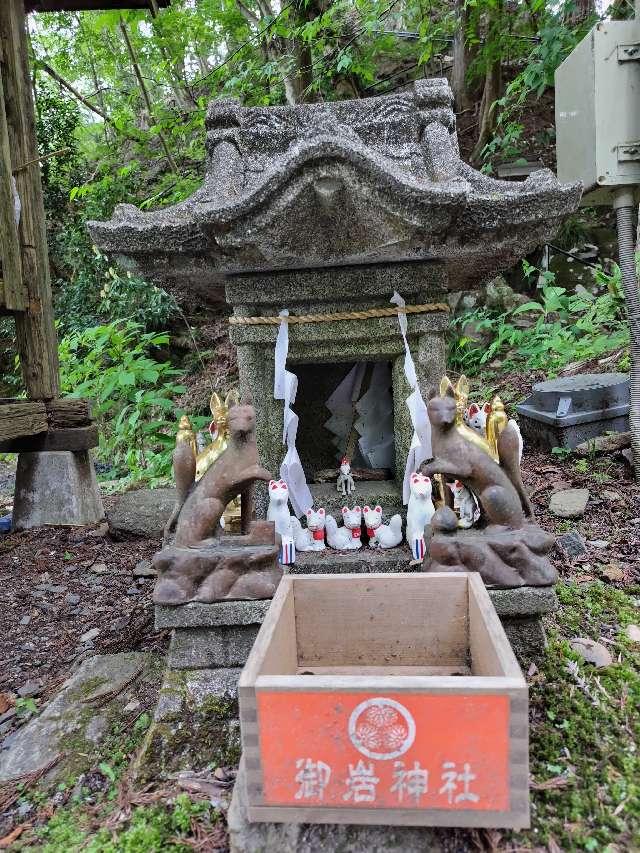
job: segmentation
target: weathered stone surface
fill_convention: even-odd
[[[139,784],[160,779],[178,771],[197,770],[208,766],[235,765],[240,757],[240,743],[237,695],[237,683],[241,670],[237,668],[224,669],[204,669],[197,671],[166,671],[152,725],[148,731],[134,767],[134,773]]]
[[[168,657],[168,665],[173,669],[203,669],[242,666],[246,662],[260,627],[260,623],[239,625],[222,625],[203,628],[183,628],[174,630],[171,640]]]
[[[455,830],[440,830],[428,828],[381,826],[361,826],[338,824],[249,823],[247,815],[246,774],[242,758],[236,781],[230,808],[227,815],[231,853],[317,853],[321,851],[347,853],[438,853],[454,849],[460,853],[467,853],[471,848],[461,838],[457,839]]]
[[[108,519],[111,530],[116,533],[123,533],[148,538],[162,539],[164,527],[172,513],[177,499],[177,491],[171,487],[163,489],[144,489],[127,492],[119,497],[108,514]]]
[[[556,592],[552,586],[526,586],[512,589],[488,589],[489,595],[498,615],[502,619],[512,617],[527,617],[550,613],[556,611],[559,606]]]
[[[576,652],[587,662],[592,664],[598,668],[608,666],[613,663],[613,658],[610,651],[604,645],[589,638],[575,637],[570,642],[571,648]]]
[[[589,456],[594,453],[613,453],[631,447],[631,436],[630,432],[623,432],[621,433],[613,433],[599,436],[579,444],[575,447],[575,454],[582,456]]]
[[[19,454],[16,475],[16,482],[12,521],[13,529],[18,530],[48,525],[71,526],[88,526],[100,522],[105,516],[94,467],[87,450],[73,452],[69,451],[26,452]]]
[[[468,288],[492,277],[534,247],[548,241],[563,217],[576,209],[581,193],[578,185],[560,185],[549,170],[536,171],[522,183],[494,180],[468,167],[459,157],[451,91],[445,79],[417,80],[411,91],[360,100],[278,107],[243,108],[237,101],[222,98],[211,103],[207,118],[207,170],[204,184],[188,201],[160,211],[142,213],[130,205],[119,205],[110,223],[90,223],[91,236],[102,249],[117,253],[147,276],[174,290],[196,289],[211,299],[221,299],[220,273],[251,269],[303,268],[437,258],[447,263],[452,288]]]
[[[155,626],[157,630],[168,628],[203,628],[208,627],[261,624],[270,604],[270,600],[249,600],[245,601],[224,601],[207,604],[194,602],[179,606],[164,606],[156,605],[155,610]]]
[[[552,494],[549,505],[549,509],[555,515],[562,518],[579,518],[583,516],[590,496],[589,489],[568,489],[566,490],[561,490]]]
[[[501,621],[507,637],[520,664],[525,672],[529,663],[533,661],[538,661],[543,657],[546,646],[546,634],[541,617],[534,616],[532,617],[501,617]]]
[[[63,778],[88,768],[95,761],[96,747],[109,732],[111,724],[122,715],[122,710],[127,701],[136,695],[141,683],[154,683],[158,677],[158,659],[148,654],[128,652],[113,655],[95,656],[86,660],[39,715],[2,742],[0,754],[0,782],[37,770],[47,764],[63,752],[63,757],[47,775],[47,780]],[[141,668],[144,670],[139,677],[113,700],[98,708],[85,701],[91,698],[95,699],[121,687]]]
[[[359,550],[340,552],[327,548],[323,551],[315,552],[296,552],[296,563],[288,568],[291,574],[324,573],[334,574],[345,573],[394,572],[419,571],[421,566],[410,566],[411,556],[408,546],[404,545],[400,547],[386,550],[375,550],[364,547]]]
[[[585,554],[587,550],[585,542],[581,535],[576,531],[572,531],[559,535],[556,540],[556,544],[571,558],[577,557]]]
[[[503,527],[480,529],[456,530],[452,532],[435,532],[429,546],[429,571],[479,571],[486,585],[504,588],[527,586],[549,586],[557,581],[557,572],[548,557],[555,541],[553,536],[534,524],[525,524],[522,528],[508,529]]]

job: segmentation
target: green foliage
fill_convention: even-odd
[[[595,278],[600,289],[598,295],[593,296],[584,289],[578,294],[571,294],[555,284],[555,275],[549,271],[542,273],[525,262],[523,264],[527,276],[539,276],[540,301],[531,301],[502,313],[483,307],[457,319],[454,325],[460,330],[470,321],[479,334],[486,333],[490,338],[486,345],[478,346],[477,342],[463,335],[458,337],[452,344],[450,356],[456,367],[472,376],[495,358],[500,357],[504,368],[527,370],[545,369],[551,375],[568,363],[597,357],[609,352],[627,347],[629,342],[629,330],[624,314],[624,303],[620,288],[620,273],[617,268],[611,276],[598,269]]]
[[[164,333],[145,333],[139,323],[130,320],[112,323],[69,334],[61,340],[59,349],[62,393],[93,400],[93,413],[100,426],[100,444],[97,457],[110,466],[110,476],[128,476],[134,479],[147,479],[154,483],[170,475],[171,451],[175,441],[174,398],[186,389],[177,382],[182,373],[167,361],[160,361],[153,357],[159,348],[169,345],[169,336]]]

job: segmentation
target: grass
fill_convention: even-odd
[[[533,813],[532,830],[518,838],[523,847],[557,843],[561,850],[605,851],[609,853],[640,849],[640,757],[638,750],[640,735],[640,647],[626,639],[625,626],[640,621],[640,587],[622,590],[599,581],[584,583],[560,583],[557,588],[561,609],[549,632],[549,645],[539,672],[533,675],[530,686],[531,720],[531,771],[537,788],[532,797]],[[606,642],[614,658],[613,665],[599,669],[587,664],[570,648],[568,640],[576,635]]]

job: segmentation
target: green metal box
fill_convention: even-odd
[[[557,173],[561,181],[582,181],[590,204],[610,204],[612,190],[617,187],[640,184],[640,20],[604,21],[597,24],[560,66],[555,73],[557,156]]]

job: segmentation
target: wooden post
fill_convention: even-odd
[[[0,227],[3,237],[0,253],[3,271],[3,303],[8,310],[24,310],[27,306],[26,292],[23,286],[19,241],[15,220],[9,140],[4,104],[4,91],[0,72]]]
[[[13,167],[22,208],[18,231],[22,263],[22,277],[28,300],[26,310],[15,313],[17,341],[24,381],[29,396],[34,399],[49,399],[58,396],[59,388],[57,343],[52,306],[44,208],[35,129],[35,114],[29,75],[25,12],[23,0],[1,0],[0,5],[0,69],[3,83],[8,135]],[[26,169],[19,168],[25,163],[32,163]]]

